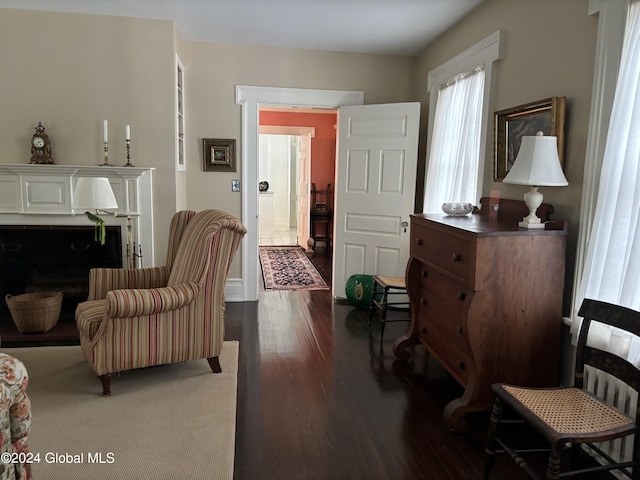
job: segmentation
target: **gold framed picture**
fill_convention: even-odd
[[[565,112],[565,97],[553,97],[495,112],[494,117],[494,181],[502,181],[511,168],[517,156],[523,136],[535,136],[538,131],[542,131],[544,135],[557,137],[558,154],[561,166],[563,165]]]
[[[217,171],[236,172],[236,139],[219,139],[203,138],[203,167],[204,171]]]

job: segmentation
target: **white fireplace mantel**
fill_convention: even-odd
[[[152,173],[154,168],[133,167],[19,164],[0,164],[0,225],[87,225],[89,221],[83,211],[75,211],[72,207],[72,199],[78,177],[107,177],[113,189],[118,205],[117,215],[102,215],[107,225],[120,225],[123,229],[123,260],[126,256],[126,221],[129,216],[133,226],[132,233],[135,244],[141,248],[143,257],[138,265],[147,266],[154,266]]]

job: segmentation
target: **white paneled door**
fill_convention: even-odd
[[[409,254],[409,217],[414,212],[420,103],[400,103],[395,104],[351,106],[341,107],[339,111],[339,126],[336,173],[336,196],[334,218],[334,244],[333,295],[337,298],[345,298],[345,284],[352,274],[376,274],[399,277],[404,276]]]

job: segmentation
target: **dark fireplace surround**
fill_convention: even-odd
[[[107,226],[106,244],[102,245],[94,240],[94,226],[40,225],[0,225],[0,325],[12,324],[13,320],[5,300],[7,294],[15,295],[45,291],[62,291],[64,296],[59,322],[73,322],[75,309],[78,303],[86,300],[88,293],[88,280],[89,270],[94,267],[122,267],[122,228],[118,226]]]

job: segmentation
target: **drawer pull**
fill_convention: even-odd
[[[421,270],[421,274],[420,272],[421,277],[427,277],[428,275],[428,271],[424,270]]]
[[[461,261],[461,255],[457,253],[453,253],[452,256],[452,258],[453,262],[457,262]]]
[[[463,330],[461,326],[457,326],[456,330],[458,334],[462,334],[463,332]]]
[[[420,303],[421,305],[425,305],[427,303],[425,299],[422,296],[420,299]]]
[[[466,299],[466,293],[464,292],[460,292],[458,298],[458,299],[462,301]]]
[[[420,237],[419,239],[417,236],[415,241],[417,246],[421,246],[423,245],[423,241]]]

